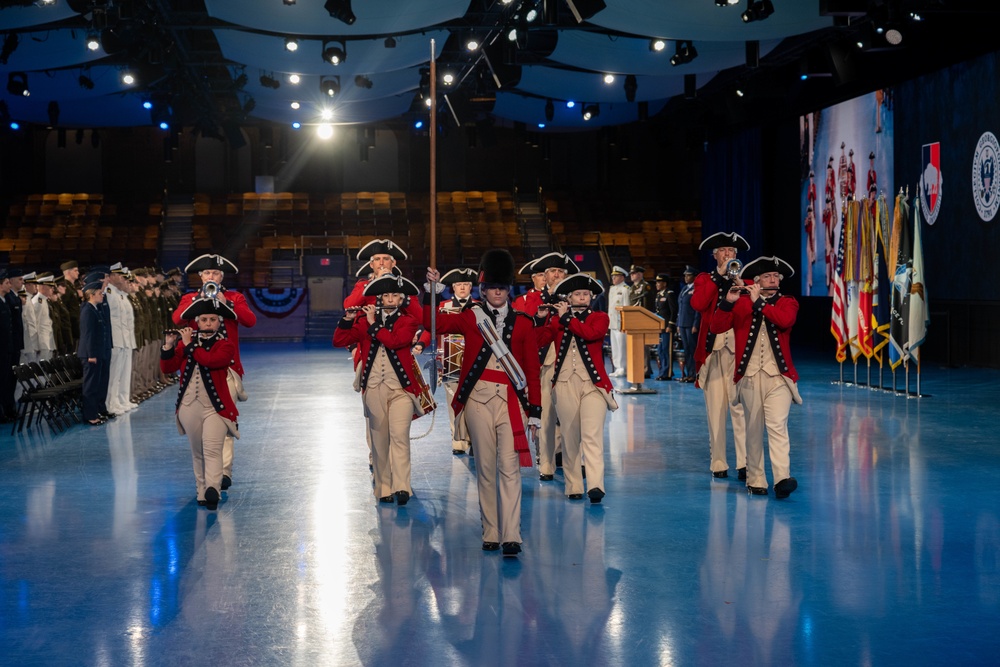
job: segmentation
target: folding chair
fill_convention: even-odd
[[[26,421],[29,428],[38,415],[42,416],[57,431],[61,431],[64,427],[57,413],[56,407],[60,390],[45,387],[42,381],[37,378],[35,370],[28,364],[20,364],[13,368],[14,375],[22,389],[17,408],[16,422],[12,427],[11,434],[22,431]]]

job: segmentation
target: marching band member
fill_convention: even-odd
[[[742,407],[735,399],[732,377],[735,365],[735,343],[732,331],[709,332],[711,320],[720,300],[724,299],[733,283],[727,272],[729,263],[736,258],[737,251],[749,251],[749,245],[740,234],[719,232],[705,239],[698,248],[711,250],[717,265],[716,270],[700,273],[695,279],[690,305],[701,315],[701,324],[698,334],[698,343],[694,355],[697,380],[696,385],[704,391],[710,442],[710,468],[715,478],[728,478],[728,465],[726,451],[726,413],[728,408],[733,430],[738,478],[742,481],[746,479],[745,421]]]
[[[176,408],[176,418],[179,432],[188,437],[191,448],[198,504],[216,511],[221,495],[224,439],[228,436],[239,438],[237,409],[228,384],[228,371],[236,357],[236,347],[226,336],[222,323],[223,319],[236,320],[236,314],[228,303],[209,298],[198,298],[179,314],[183,322],[195,322],[197,329],[185,326],[180,331],[167,333],[161,351],[161,369],[168,374],[180,370],[180,385]]]
[[[244,375],[244,369],[241,362],[239,343],[239,327],[253,327],[256,323],[256,316],[250,308],[243,293],[223,287],[225,273],[238,274],[238,267],[223,256],[214,254],[205,254],[194,259],[185,268],[186,273],[197,272],[202,282],[201,290],[190,292],[182,296],[179,304],[172,314],[174,324],[180,326],[191,326],[194,322],[187,322],[183,315],[187,308],[198,298],[209,297],[229,306],[235,314],[235,318],[227,318],[222,324],[227,339],[235,349],[232,367],[239,378],[229,377],[230,391],[244,401],[246,396],[242,389],[242,379]],[[232,483],[234,448],[234,437],[226,436],[223,452],[223,476],[221,484],[222,491],[228,489]]]
[[[450,271],[441,277],[441,283],[451,289],[453,295],[452,299],[442,301],[439,307],[440,312],[457,313],[472,306],[476,301],[471,298],[471,294],[473,285],[472,281],[476,278],[477,272],[470,268],[457,268]],[[445,393],[448,404],[449,423],[452,435],[452,454],[460,455],[469,452],[469,438],[463,414],[457,414],[452,404],[458,385],[458,376],[445,377],[444,383]],[[447,365],[449,360],[444,358],[443,363]]]
[[[546,276],[544,270],[535,270],[533,267],[535,260],[531,260],[519,269],[518,273],[524,275],[529,275],[533,285],[525,293],[518,296],[513,302],[514,309],[532,316],[536,315],[538,307],[543,301],[543,296],[546,291]]]
[[[612,395],[613,387],[605,369],[603,358],[603,342],[609,328],[608,313],[590,310],[592,298],[604,291],[600,283],[585,273],[577,273],[566,278],[554,287],[555,293],[566,295],[568,300],[552,305],[556,315],[549,321],[557,351],[552,382],[555,409],[564,439],[564,465],[565,493],[569,499],[582,499],[584,488],[581,470],[584,459],[589,469],[587,475],[588,496],[592,504],[600,503],[604,495],[604,424],[608,409],[615,410],[619,408]]]
[[[478,277],[482,302],[455,314],[441,313],[437,320],[437,332],[463,334],[466,344],[458,390],[453,402],[457,413],[465,412],[467,426],[476,455],[476,471],[482,527],[482,550],[491,552],[503,548],[504,556],[516,557],[521,551],[521,466],[530,468],[532,461],[525,430],[536,437],[541,415],[538,349],[533,319],[510,308],[508,299],[514,276],[513,258],[506,249],[492,249],[483,254]],[[428,284],[437,283],[440,273],[431,266],[427,272]],[[424,309],[424,325],[429,328],[430,312]]]
[[[555,411],[552,407],[552,385],[554,370],[555,350],[551,343],[551,334],[542,329],[536,334],[539,346],[541,401],[541,428],[538,439],[539,477],[540,481],[553,481],[556,468],[561,466],[562,438],[558,429]],[[569,274],[579,273],[579,267],[567,255],[557,252],[551,252],[535,260],[532,264],[533,272],[544,271],[546,284],[541,293],[541,299],[544,304],[552,304],[560,299],[552,289]],[[536,318],[538,324],[543,325],[550,319],[551,311],[543,308]]]
[[[742,405],[746,418],[747,485],[750,495],[767,495],[767,485],[764,468],[763,439],[765,426],[767,431],[768,453],[773,475],[775,496],[780,499],[788,497],[797,487],[797,481],[790,473],[787,421],[791,402],[803,403],[796,386],[798,375],[792,362],[790,350],[790,332],[797,318],[798,302],[794,297],[783,295],[778,291],[782,278],[794,276],[794,271],[788,263],[776,257],[761,257],[743,267],[741,278],[753,278],[753,283],[741,290],[737,285],[730,288],[711,319],[712,332],[723,333],[733,328],[736,339],[736,364],[732,380],[735,385],[736,400]]]
[[[343,304],[345,308],[353,308],[377,302],[374,298],[365,297],[364,292],[370,281],[391,273],[401,275],[397,268],[397,262],[407,260],[407,254],[401,247],[389,239],[374,239],[361,248],[356,257],[360,261],[365,261],[370,269],[370,276],[366,279],[361,279],[356,282],[351,294],[345,298]],[[401,307],[419,322],[421,318],[421,306],[412,298],[408,303]]]
[[[419,402],[423,383],[411,351],[411,343],[420,323],[400,308],[405,297],[419,294],[416,285],[402,277],[386,274],[368,283],[362,295],[364,299],[380,297],[380,305],[369,303],[346,312],[334,334],[333,343],[337,348],[358,344],[360,371],[360,384],[371,445],[374,494],[380,503],[391,503],[394,499],[401,506],[406,505],[412,493],[410,462],[410,421],[423,414]]]

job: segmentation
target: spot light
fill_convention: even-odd
[[[325,123],[321,124],[317,127],[317,135],[319,139],[325,140],[329,140],[334,135],[333,126]]]
[[[582,116],[584,121],[588,121],[600,115],[600,109],[599,105],[593,104],[591,105],[584,105],[582,109]]]
[[[480,44],[479,40],[473,36],[466,41],[466,49],[469,51],[475,51],[479,48]]]
[[[285,49],[290,52],[294,52],[298,50],[299,45],[297,39],[293,38],[285,38]]]
[[[123,84],[128,85],[133,85],[136,81],[135,77],[132,73],[128,71],[124,71],[121,76],[121,80]]]
[[[30,91],[28,87],[28,82],[26,73],[22,72],[10,72],[8,76],[7,91],[11,94],[17,96],[22,96],[26,97],[30,96]]]
[[[397,43],[394,37],[390,36],[384,40],[384,48],[396,48]]]
[[[571,109],[575,107],[576,103],[574,101],[570,100],[566,102],[566,107]]]
[[[100,49],[101,45],[99,34],[96,32],[92,31],[88,33],[86,43],[87,49],[91,51],[96,51]]]
[[[608,85],[609,85],[614,83],[615,79],[614,75],[610,74],[606,74],[603,78],[604,83]]]
[[[301,123],[297,121],[296,121],[291,124],[292,128],[297,130],[301,128]]]
[[[653,52],[662,52],[666,47],[666,41],[662,39],[651,39],[649,45],[649,50]]]
[[[324,61],[329,62],[336,66],[344,62],[347,58],[345,41],[341,40],[324,40],[323,47],[322,57]]]
[[[748,0],[747,5],[747,9],[741,14],[741,18],[744,23],[765,20],[774,13],[774,8],[772,0]]]
[[[259,80],[262,87],[273,89],[277,89],[280,88],[280,82],[272,76],[262,74]]]
[[[292,74],[290,75],[289,76],[289,82],[294,85],[296,85],[300,83],[301,79],[300,75],[296,74]]]
[[[698,53],[692,42],[687,39],[676,42],[675,54],[671,57],[670,62],[672,66],[676,66],[689,63],[697,57]]]
[[[362,75],[356,75],[354,80],[357,87],[365,89],[370,89],[373,87],[373,83],[369,77]]]
[[[296,110],[300,109],[300,103],[296,101],[294,101],[290,103],[290,107],[294,110]]]
[[[352,25],[356,22],[356,17],[351,8],[351,0],[327,0],[324,5],[330,16],[348,25]]]
[[[332,120],[333,116],[333,111],[327,108],[321,109],[321,119],[326,120]]]
[[[424,124],[422,120],[419,120],[414,123],[414,128],[417,129],[422,129]]]
[[[449,86],[454,83],[454,75],[451,72],[445,73],[442,79],[444,85]]]
[[[288,5],[294,5],[296,4],[296,0],[283,0],[283,4],[287,6]]]
[[[85,75],[81,74],[78,80],[80,87],[86,90],[94,90],[94,84],[93,80],[89,77]]]
[[[334,76],[332,77],[323,77],[321,80],[320,89],[327,96],[332,97],[340,93],[341,88],[339,76]]]

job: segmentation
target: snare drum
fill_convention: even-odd
[[[442,380],[446,382],[457,382],[460,376],[465,346],[464,337],[461,335],[450,334],[443,337],[442,354]]]

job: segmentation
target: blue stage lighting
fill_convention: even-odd
[[[161,121],[159,124],[159,128],[162,130],[166,130],[169,129],[169,124],[165,121]]]
[[[301,123],[297,121],[296,121],[292,123],[292,128],[297,130],[301,128]]]
[[[13,130],[18,130],[20,129],[20,125],[16,121],[12,121],[10,124],[10,129]]]
[[[419,120],[415,122],[414,127],[417,129],[421,129],[423,126],[423,121],[419,121]]]
[[[153,108],[153,103],[147,100],[148,101],[144,101],[142,105],[144,109],[148,110]]]

